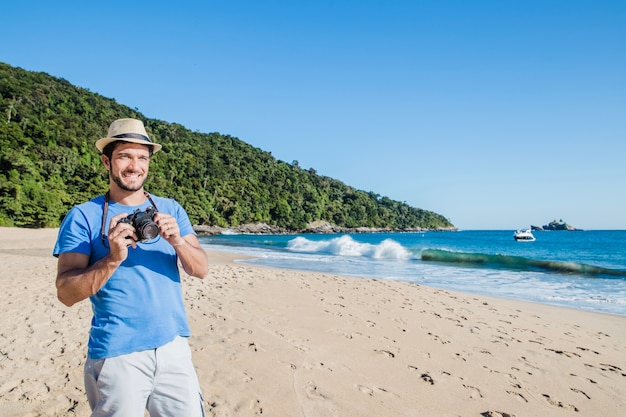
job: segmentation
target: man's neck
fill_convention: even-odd
[[[111,187],[109,191],[109,197],[110,201],[120,204],[130,206],[136,206],[141,204],[146,201],[146,196],[143,188],[139,190],[135,191],[129,191],[123,190],[118,187]]]

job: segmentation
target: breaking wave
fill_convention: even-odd
[[[294,252],[315,253],[321,253],[341,256],[358,257],[365,257],[380,260],[407,260],[411,258],[410,252],[401,245],[393,240],[387,239],[377,244],[361,243],[356,241],[349,236],[346,235],[328,240],[317,241],[308,239],[303,237],[297,237],[289,241],[287,245],[287,249]]]
[[[316,240],[303,237],[297,237],[287,242],[286,249],[291,252],[339,256],[355,258],[364,258],[376,260],[386,260],[436,262],[444,264],[516,271],[530,271],[577,275],[591,277],[613,277],[626,278],[626,270],[612,269],[570,261],[557,261],[533,259],[520,256],[466,252],[461,252],[443,249],[410,249],[391,239],[386,239],[376,244],[358,242],[346,234],[332,239]]]
[[[599,276],[626,277],[626,271],[600,267],[574,262],[552,261],[529,259],[524,257],[494,254],[474,253],[457,252],[439,249],[424,249],[421,253],[421,257],[422,261],[429,261],[458,264],[470,266],[478,266],[488,268],[506,269],[527,271],[531,270],[561,273],[566,274],[574,274],[586,276]]]

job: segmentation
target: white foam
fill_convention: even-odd
[[[393,260],[408,260],[411,256],[409,252],[400,244],[390,239],[386,239],[378,244],[361,243],[356,241],[349,236],[346,235],[328,240],[316,241],[310,240],[304,237],[297,237],[289,241],[287,245],[287,249],[294,252],[315,253],[325,253],[339,256],[358,257],[363,257],[382,260],[382,259]]]

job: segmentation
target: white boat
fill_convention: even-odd
[[[514,234],[514,239],[517,241],[524,241],[528,242],[535,241],[535,238],[531,231],[531,229],[523,229],[521,230],[517,230]]]

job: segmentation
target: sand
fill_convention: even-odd
[[[233,262],[235,255],[210,251],[210,274],[204,281],[183,275],[184,294],[193,335],[190,341],[209,416],[321,417],[326,416],[518,416],[622,416],[626,407],[626,317],[608,315],[452,292],[406,283],[256,267]],[[57,229],[30,230],[0,227],[0,376],[0,416],[89,416],[82,379],[91,309],[88,300],[68,308],[57,301],[55,288],[56,260],[51,255]]]

